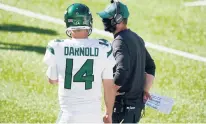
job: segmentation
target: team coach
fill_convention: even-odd
[[[118,85],[118,93],[116,97],[112,119],[113,123],[136,123],[140,121],[142,111],[145,105],[145,101],[150,97],[149,90],[151,87],[154,79],[155,73],[155,64],[153,60],[145,47],[145,44],[142,38],[132,31],[127,28],[127,24],[129,13],[127,6],[120,2],[115,2],[112,0],[110,5],[103,11],[98,13],[98,14],[102,19],[104,26],[105,31],[110,32],[114,34],[114,40],[112,44],[113,50],[113,54],[117,63],[114,68],[114,80],[116,85]]]

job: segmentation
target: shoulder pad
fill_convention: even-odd
[[[108,50],[107,48],[107,56],[108,58],[111,54],[113,50],[112,47],[111,43],[110,43],[105,39],[98,39],[100,40],[99,44],[107,46]]]
[[[64,40],[60,39],[55,39],[54,42],[64,42]]]
[[[99,44],[102,45],[104,45],[108,47],[109,46],[109,42],[105,39],[98,39],[100,40]]]
[[[56,39],[55,40],[51,40],[48,44],[46,48],[49,52],[50,51],[54,56],[55,54],[55,53],[54,49],[57,44],[64,41],[65,40]]]
[[[53,39],[55,40],[51,40],[48,44],[50,46],[54,46],[58,44],[59,43],[64,42],[64,40],[60,39]]]

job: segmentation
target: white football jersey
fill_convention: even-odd
[[[87,109],[86,112],[84,113],[91,113],[95,111],[101,111],[101,98],[102,94],[101,89],[102,83],[102,79],[113,79],[113,68],[115,64],[115,60],[112,54],[112,47],[110,43],[105,40],[89,39],[66,39],[64,40],[54,40],[50,42],[47,47],[46,53],[44,57],[44,62],[48,65],[47,76],[51,79],[55,80],[58,79],[59,83],[59,88],[58,90],[60,107],[62,111],[66,111],[72,114],[84,111],[83,109]]]

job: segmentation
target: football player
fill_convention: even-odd
[[[112,54],[112,48],[109,42],[104,40],[91,39],[87,37],[92,33],[92,15],[89,9],[85,4],[76,3],[71,5],[67,8],[64,16],[64,20],[67,28],[65,33],[72,39],[59,39],[53,40],[49,42],[47,48],[44,58],[44,62],[48,65],[48,69],[46,73],[51,84],[58,84],[58,94],[60,107],[61,111],[57,120],[57,123],[76,123],[80,122],[89,123],[95,122],[96,123],[101,123],[103,119],[105,123],[111,123],[112,119],[111,120],[116,91],[116,86],[113,82],[113,68],[115,64],[115,60]],[[103,81],[104,92],[104,96],[106,113],[102,120],[101,115],[101,87]]]

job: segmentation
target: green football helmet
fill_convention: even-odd
[[[70,38],[71,36],[71,30],[77,30],[84,29],[88,29],[89,33],[88,34],[89,36],[92,32],[92,28],[93,20],[92,15],[89,9],[86,5],[78,3],[75,3],[71,5],[66,9],[66,11],[64,15],[64,22],[66,23],[67,31],[66,29],[66,33]]]

